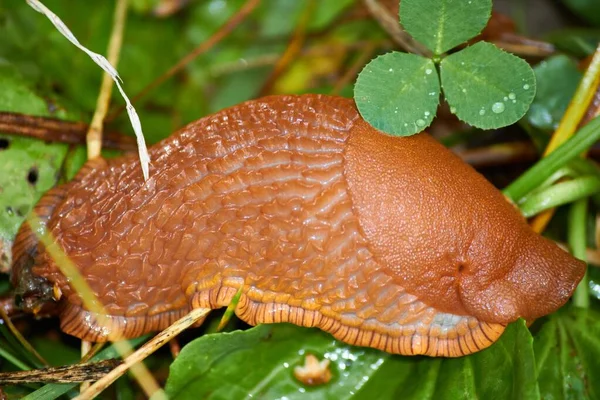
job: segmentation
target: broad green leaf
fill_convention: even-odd
[[[406,31],[416,39],[425,45],[435,54],[439,55],[472,38],[479,34],[486,25],[491,15],[492,5],[492,0],[439,0],[433,1],[411,0],[401,0],[400,5],[400,21]]]
[[[498,342],[485,350],[470,356],[453,359],[395,356],[372,349],[352,347],[334,340],[327,334],[315,329],[301,328],[286,324],[262,325],[246,331],[205,335],[188,344],[173,363],[166,386],[167,394],[173,399],[272,398],[305,399],[381,399],[473,399],[482,398],[505,399],[539,399],[537,388],[531,335],[521,320],[510,326]],[[330,360],[332,380],[324,385],[309,387],[302,384],[293,375],[294,366],[303,365],[307,353]]]
[[[493,129],[513,124],[525,115],[536,93],[536,86],[535,75],[529,64],[520,58],[506,52],[489,43],[479,42],[474,45],[451,55],[442,60],[440,64],[442,87],[452,112],[465,122],[482,129]]]
[[[527,114],[527,121],[532,125],[547,132],[553,132],[557,127],[578,85],[582,75],[574,61],[566,56],[558,55],[547,59],[538,64],[534,69],[537,85],[537,89],[535,97]]]
[[[370,62],[360,73],[356,82],[354,93],[355,101],[362,117],[377,129],[390,134],[400,136],[408,136],[424,130],[431,122],[435,114],[439,100],[439,78],[434,64],[431,60],[416,55],[396,52],[391,52],[378,57]]]
[[[565,399],[595,399],[600,397],[600,315],[597,311],[572,308],[566,308],[554,314],[545,320],[540,331],[536,336],[534,342],[534,347],[538,371],[538,380],[542,398],[558,400]]]
[[[27,138],[5,135],[0,132],[0,165],[2,169],[0,176],[0,271],[7,269],[10,263],[10,254],[12,242],[19,227],[27,214],[45,191],[52,187],[56,183],[57,173],[66,154],[67,146],[58,144],[47,144],[41,141]],[[2,65],[0,71],[0,111],[19,112],[36,115],[48,115],[48,106],[44,100],[33,91],[25,80],[10,65]]]

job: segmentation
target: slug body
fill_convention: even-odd
[[[89,162],[73,181],[48,193],[35,209],[56,242],[67,254],[105,307],[109,323],[100,325],[40,243],[36,242],[28,226],[22,227],[14,248],[13,280],[24,299],[25,308],[37,309],[59,291],[61,300],[54,302],[63,331],[89,341],[104,341],[111,332],[128,338],[164,328],[193,309],[226,307],[240,288],[242,293],[235,313],[248,324],[285,322],[321,328],[344,342],[407,355],[460,356],[483,349],[499,338],[508,323],[521,317],[530,320],[552,312],[568,301],[586,266],[554,244],[531,231],[518,211],[478,173],[425,133],[405,138],[394,138],[381,134],[361,119],[351,99],[314,95],[299,96],[275,96],[247,102],[196,121],[150,149],[151,161],[150,179],[145,183],[136,156]]]

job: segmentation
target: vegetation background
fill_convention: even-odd
[[[596,202],[592,202],[585,216],[588,249],[590,306],[584,309],[569,306],[527,328],[523,320],[511,325],[498,343],[477,354],[456,359],[393,356],[375,350],[350,347],[317,330],[286,325],[249,327],[233,318],[222,333],[214,333],[223,312],[215,312],[202,327],[186,331],[179,340],[186,345],[175,361],[167,348],[145,360],[157,380],[172,398],[220,398],[446,399],[593,399],[600,398],[600,318],[597,301],[600,296],[600,256],[597,252]],[[204,0],[131,0],[118,69],[139,113],[149,143],[156,142],[187,123],[228,106],[269,93],[325,93],[352,96],[355,77],[371,58],[391,50],[403,50],[384,21],[397,21],[398,0]],[[11,243],[18,227],[37,200],[49,188],[72,177],[87,157],[82,139],[95,108],[101,80],[99,68],[61,36],[47,20],[20,0],[0,0],[0,111],[85,123],[61,125],[58,130],[27,117],[10,126],[0,114],[0,165],[0,271],[8,273]],[[596,0],[513,0],[494,3],[496,13],[481,37],[523,57],[533,65],[537,80],[537,94],[527,115],[515,125],[498,130],[482,131],[469,127],[452,116],[447,105],[442,104],[430,131],[502,189],[538,159],[561,119],[600,40],[600,3]],[[114,1],[48,0],[43,2],[65,22],[86,47],[105,54],[113,24]],[[18,314],[13,321],[50,365],[70,365],[80,361],[79,341],[60,333],[56,319],[37,320]],[[42,363],[18,343],[5,323],[0,323],[0,371],[40,368]],[[49,399],[75,397],[76,384],[28,384],[5,386],[0,397]],[[303,364],[307,352],[330,360],[333,379],[325,385],[305,386],[293,376],[294,367]],[[124,376],[101,395],[105,398],[139,399],[141,390],[130,376]],[[115,91],[105,129],[131,135],[131,128]],[[569,230],[567,206],[559,209],[545,232],[556,241],[566,242]],[[12,294],[7,274],[0,274],[0,294],[7,300]],[[166,72],[195,50],[198,54],[166,80]],[[70,129],[79,144],[68,143],[56,133]],[[596,113],[600,97],[597,92],[585,115]],[[116,148],[131,150],[131,141],[117,140]],[[599,155],[598,148],[590,148],[591,160]],[[23,137],[41,131],[42,139]],[[109,157],[121,150],[105,150]],[[24,130],[17,136],[15,126]]]

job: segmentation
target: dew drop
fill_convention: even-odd
[[[508,99],[508,97],[504,96],[503,99],[505,101],[509,100]]]
[[[428,76],[429,75],[432,73],[432,69],[426,69],[425,72]]]
[[[465,89],[464,87],[462,90],[463,93],[466,93],[467,91],[466,87]]]
[[[451,113],[455,114],[456,112],[456,108],[455,107],[451,107],[450,110]]]
[[[525,84],[524,86],[523,84],[523,89],[527,90],[531,87],[527,84]]]
[[[393,68],[389,68],[388,72],[389,70],[389,72],[393,72]]]
[[[516,95],[515,94],[511,92],[510,94],[509,92],[508,98],[512,100],[515,100],[516,99]]]
[[[430,112],[426,111],[425,110],[424,115],[426,117],[430,115]]]
[[[479,111],[479,115],[484,115],[485,113],[485,109],[482,109]]]
[[[420,127],[424,127],[426,124],[426,123],[423,119],[419,119],[416,121],[416,125]]]
[[[505,108],[505,106],[504,104],[500,102],[497,102],[492,105],[492,111],[497,114],[504,112]]]

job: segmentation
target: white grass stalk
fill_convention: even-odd
[[[150,158],[147,150],[139,116],[129,100],[120,84],[122,81],[114,67],[110,64],[106,58],[101,55],[91,51],[82,45],[64,23],[57,16],[38,0],[26,0],[29,5],[35,10],[46,16],[63,36],[67,38],[70,42],[83,51],[99,66],[112,77],[118,89],[126,103],[126,109],[137,139],[138,150],[140,162],[145,180],[149,179],[149,168]]]

